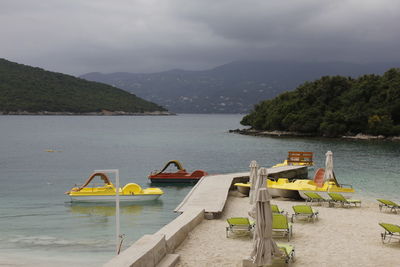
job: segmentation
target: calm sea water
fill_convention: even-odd
[[[75,184],[80,184],[96,169],[119,169],[122,186],[131,181],[148,188],[147,175],[152,171],[160,168],[171,159],[179,159],[187,170],[203,169],[211,173],[219,173],[247,171],[250,160],[256,160],[262,166],[269,167],[282,161],[290,150],[311,151],[315,153],[316,167],[323,167],[326,151],[331,150],[334,154],[335,172],[339,182],[353,184],[361,198],[372,198],[383,196],[399,201],[400,178],[399,143],[380,141],[353,141],[332,139],[266,138],[244,136],[227,133],[228,129],[240,128],[241,115],[181,115],[177,116],[149,117],[42,116],[0,116],[0,258],[15,257],[39,259],[49,262],[57,260],[71,261],[71,265],[97,266],[114,256],[115,207],[111,206],[87,205],[71,205],[64,193]],[[121,211],[121,231],[126,237],[124,244],[125,248],[143,235],[153,233],[176,217],[173,210],[190,190],[191,186],[169,186],[161,188],[166,192],[158,201],[142,205],[122,206]],[[57,151],[49,153],[48,148]]]

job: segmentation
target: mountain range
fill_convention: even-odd
[[[340,62],[279,62],[257,61],[237,61],[207,70],[195,71],[181,70],[177,69],[163,72],[151,73],[139,73],[119,72],[106,74],[97,72],[85,74],[79,77],[87,80],[105,83],[123,89],[149,101],[156,103],[175,113],[248,113],[253,109],[254,105],[265,99],[270,99],[284,92],[293,90],[298,86],[307,81],[312,81],[324,76],[340,75],[354,78],[366,74],[383,74],[387,69],[400,66],[400,63],[376,63],[360,64]]]

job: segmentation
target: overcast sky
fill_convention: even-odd
[[[372,62],[400,61],[400,0],[394,0],[244,0],[0,0],[0,58],[55,71],[76,75],[97,71],[108,73],[117,71],[136,72],[153,72],[177,68],[191,70],[199,70],[213,67],[237,60],[274,60]]]

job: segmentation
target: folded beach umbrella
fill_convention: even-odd
[[[324,181],[336,180],[333,171],[333,153],[330,151],[329,150],[326,154],[325,168],[324,177]]]
[[[253,263],[258,266],[270,265],[274,256],[281,256],[281,252],[272,238],[272,214],[270,202],[271,197],[270,196],[267,188],[261,188],[256,191],[255,203],[254,207],[255,215],[255,229],[253,243],[253,249],[251,253],[250,257]]]
[[[257,179],[257,175],[259,166],[257,162],[255,160],[251,161],[249,168],[250,167],[249,181],[250,185],[249,198],[250,204],[253,204],[254,202],[254,192],[255,184]]]
[[[261,188],[266,188],[266,182],[268,174],[268,172],[266,168],[263,167],[259,169],[256,181],[255,182],[253,196],[253,205],[256,201],[256,192]],[[249,211],[248,215],[254,218],[255,218],[254,207]]]
[[[266,188],[266,182],[268,174],[267,168],[262,167],[262,168],[259,169],[258,173],[254,190],[255,192],[259,189],[262,188]]]

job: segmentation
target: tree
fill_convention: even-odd
[[[241,123],[258,130],[285,130],[332,137],[348,134],[366,133],[378,135],[379,134],[388,136],[400,133],[400,69],[390,69],[383,75],[364,75],[356,79],[338,76],[325,76],[318,80],[300,85],[296,90],[282,94],[273,99],[259,103],[251,113],[243,118]]]

